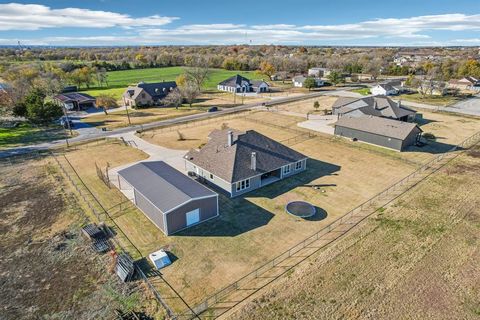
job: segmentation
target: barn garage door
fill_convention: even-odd
[[[200,211],[198,208],[194,210],[186,213],[186,222],[187,226],[198,223],[200,220]]]

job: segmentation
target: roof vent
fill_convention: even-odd
[[[252,152],[251,155],[251,170],[256,171],[257,164],[256,161],[256,152]]]
[[[227,133],[228,139],[228,145],[229,147],[233,145],[233,132],[229,130]]]

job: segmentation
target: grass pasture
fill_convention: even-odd
[[[136,84],[142,81],[149,82],[174,81],[178,76],[184,72],[184,67],[167,67],[163,68],[153,68],[113,71],[107,72],[108,80],[108,88],[96,87],[89,89],[83,89],[85,92],[94,96],[101,94],[110,94],[119,100],[127,86]],[[263,78],[252,71],[232,71],[220,69],[212,69],[209,79],[205,82],[204,87],[205,90],[215,90],[218,83],[234,75],[239,74],[252,80]]]
[[[129,110],[130,121],[132,125],[137,125],[180,117],[200,113],[203,111],[194,108],[180,107],[179,109],[162,107],[163,108],[144,108],[136,110]],[[105,127],[108,129],[112,129],[129,126],[126,110],[111,112],[106,115],[102,112],[94,115],[83,118],[82,122],[98,127]]]
[[[177,258],[172,266],[161,270],[166,280],[191,304],[199,303],[206,295],[211,294],[297,243],[335,219],[416,169],[414,165],[398,159],[351,146],[327,137],[319,136],[290,146],[310,157],[308,171],[237,198],[230,199],[222,195],[220,199],[220,217],[166,238],[138,209],[132,208],[114,215],[115,221],[141,251],[144,256],[162,247],[166,248]],[[101,145],[81,148],[68,154],[68,158],[87,185],[107,207],[115,206],[124,197],[115,189],[109,189],[97,178],[94,167],[95,161],[104,168],[107,161],[113,167],[145,158],[144,154],[135,149],[116,144],[106,147]],[[155,134],[151,140],[147,138],[147,131],[142,138],[172,148],[183,149],[196,146],[204,140],[211,129],[222,125],[222,120],[215,124],[207,124],[183,131],[186,136],[199,140],[176,141],[175,131]],[[233,127],[244,130],[254,129],[277,140],[288,139],[299,133],[240,118],[227,121]],[[284,207],[290,200],[306,200],[317,206],[320,214],[309,220],[297,219],[285,213]],[[295,127],[299,118],[269,113],[268,118],[261,112],[252,116],[279,125]],[[318,186],[320,190],[311,187]]]
[[[377,217],[373,217],[349,235],[299,266],[291,273],[244,305],[231,319],[330,319],[334,318],[363,319],[478,319],[480,312],[480,271],[478,267],[480,238],[480,215],[478,210],[480,186],[477,182],[480,177],[479,148],[461,156],[428,179],[415,187],[392,206],[384,209]]]
[[[17,127],[0,127],[0,150],[9,148],[55,140],[64,139],[70,136],[64,128],[59,126],[43,127],[36,127],[29,124],[21,124]]]

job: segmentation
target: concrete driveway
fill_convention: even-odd
[[[332,135],[334,134],[334,130],[333,123],[335,123],[338,119],[336,115],[329,115],[325,116],[310,116],[310,120],[309,120],[296,124],[300,127],[327,134]]]
[[[478,94],[470,98],[459,102],[451,106],[444,108],[448,111],[456,112],[480,116],[480,94]]]
[[[149,155],[148,159],[135,162],[127,164],[117,167],[109,169],[109,176],[111,181],[117,181],[118,171],[131,166],[139,162],[144,161],[163,161],[181,172],[186,174],[185,169],[185,164],[183,158],[187,151],[188,150],[175,150],[166,148],[156,145],[150,143],[144,140],[137,136],[132,132],[125,133],[111,136],[114,138],[122,138],[133,147],[137,148],[142,151]]]

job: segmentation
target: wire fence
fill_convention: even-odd
[[[130,206],[125,203],[121,203],[107,210],[103,207],[99,201],[88,188],[73,167],[64,154],[56,154],[52,152],[51,155],[64,175],[66,177],[77,193],[93,214],[98,222],[106,222],[109,227],[107,229],[110,233],[111,238],[115,245],[116,251],[122,252],[130,254],[134,253],[142,258],[143,256],[138,248],[132,243],[128,237],[116,223],[113,216],[124,210]],[[138,264],[134,264],[137,273],[147,286],[156,299],[165,309],[169,317],[176,318],[175,313],[165,301],[162,296],[148,278]]]
[[[377,212],[380,207],[390,203],[443,167],[461,154],[461,151],[466,150],[478,144],[480,140],[480,131],[451,149],[447,152],[436,157],[402,179],[345,214],[328,225],[241,278],[220,290],[192,308],[195,314],[205,319],[218,317],[249,297],[256,292],[281,276],[303,261],[311,256],[319,250],[342,236],[365,219]],[[267,273],[277,267],[284,267],[283,271],[269,276]],[[184,318],[191,318],[190,312],[186,311],[180,316]],[[289,264],[282,264],[292,257],[298,258]],[[232,300],[226,299],[237,294]],[[313,248],[310,252],[302,252]],[[261,277],[264,281],[258,281]],[[298,255],[301,251],[302,255]]]

